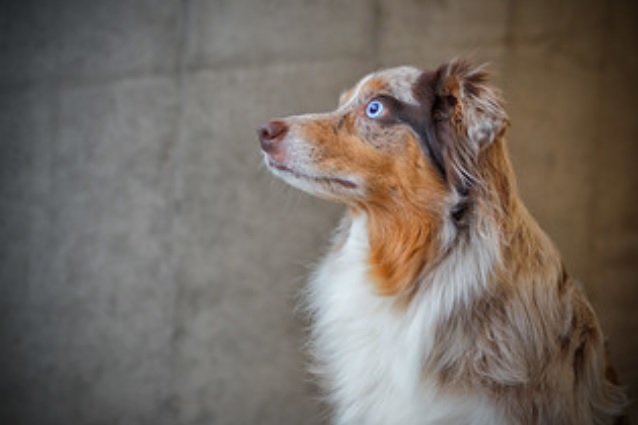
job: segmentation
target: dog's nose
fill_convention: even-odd
[[[257,131],[261,146],[263,151],[267,153],[274,153],[284,136],[288,130],[288,127],[285,122],[278,120],[273,120],[259,127]]]

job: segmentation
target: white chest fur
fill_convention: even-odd
[[[422,366],[432,344],[434,326],[452,301],[447,291],[431,291],[418,297],[407,310],[398,308],[390,297],[377,295],[368,276],[368,243],[365,216],[361,215],[353,219],[346,241],[342,247],[325,258],[313,275],[308,293],[308,305],[313,314],[312,349],[316,359],[315,372],[327,385],[329,401],[335,408],[335,424],[350,425],[492,424],[504,423],[495,411],[482,397],[469,395],[463,397],[447,395],[423,373]]]

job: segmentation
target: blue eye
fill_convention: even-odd
[[[369,102],[366,108],[366,115],[370,118],[374,119],[379,117],[383,113],[384,107],[380,100],[371,100],[373,101]]]

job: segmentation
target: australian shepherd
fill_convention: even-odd
[[[603,335],[595,314],[578,283],[568,275],[556,247],[533,219],[519,197],[505,141],[508,118],[498,91],[490,85],[484,69],[462,61],[453,61],[432,71],[405,66],[372,73],[341,95],[336,111],[292,116],[267,123],[257,130],[268,169],[287,183],[313,195],[345,204],[347,210],[334,236],[332,246],[311,277],[305,297],[312,322],[311,338],[312,370],[325,389],[328,402],[333,408],[333,423],[341,425],[498,424],[610,424],[620,418],[625,399],[608,364]]]

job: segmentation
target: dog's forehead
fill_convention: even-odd
[[[401,66],[399,67],[389,68],[372,73],[362,79],[363,86],[361,91],[377,92],[382,91],[387,92],[398,99],[404,102],[414,104],[418,103],[414,96],[413,89],[414,85],[422,73],[418,68],[410,66]]]
[[[389,68],[370,73],[361,79],[350,89],[342,93],[339,101],[340,109],[349,107],[349,106],[365,100],[378,93],[389,94],[398,99],[406,103],[417,105],[418,103],[414,95],[414,86],[418,79],[422,75],[423,71],[415,67],[409,66],[398,66],[400,67]]]

